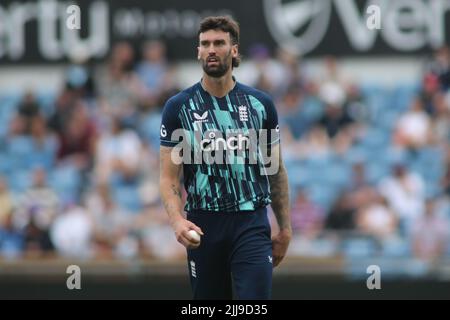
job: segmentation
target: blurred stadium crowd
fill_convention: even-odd
[[[389,87],[382,83],[357,83],[340,72],[339,59],[328,57],[323,59],[325,73],[312,76],[301,60],[281,50],[273,54],[264,46],[255,44],[246,59],[253,69],[248,84],[269,92],[275,100],[282,129],[282,149],[290,180],[292,217],[294,237],[289,252],[289,256],[333,256],[337,255],[411,257],[431,261],[450,256],[449,236],[450,232],[450,51],[444,47],[423,62],[423,77]],[[0,256],[4,258],[58,256],[85,258],[114,257],[125,259],[139,257],[166,259],[184,257],[184,248],[178,244],[168,223],[159,197],[159,132],[162,107],[169,96],[177,92],[176,65],[167,60],[164,44],[150,41],[139,54],[127,43],[116,43],[107,62],[102,67],[80,60],[67,67],[65,84],[59,92],[19,92],[0,95]]]

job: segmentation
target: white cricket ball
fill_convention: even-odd
[[[194,230],[189,230],[188,233],[190,238],[196,242],[200,242],[200,234]]]

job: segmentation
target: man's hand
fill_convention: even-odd
[[[272,238],[272,251],[273,261],[274,267],[278,266],[285,256],[288,248],[288,246],[292,236],[292,231],[289,229],[282,229],[277,235]]]
[[[188,235],[189,230],[194,230],[202,236],[203,234],[202,230],[192,222],[180,216],[181,217],[177,219],[172,223],[172,227],[175,233],[177,241],[187,248],[190,249],[195,249],[200,245],[200,241],[196,241],[190,237],[189,233]]]

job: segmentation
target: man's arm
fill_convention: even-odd
[[[187,248],[195,248],[199,246],[200,242],[195,242],[188,234],[188,230],[194,230],[203,236],[203,233],[199,227],[186,219],[182,214],[183,210],[183,206],[181,192],[180,177],[182,169],[182,164],[175,164],[172,160],[171,155],[173,148],[161,146],[160,149],[160,191],[162,200],[167,213],[168,214],[170,223],[175,232],[177,240]]]
[[[287,171],[282,160],[280,146],[281,145],[277,144],[271,147],[271,162],[279,167],[277,173],[268,176],[271,192],[271,199],[272,201],[271,206],[276,217],[279,228],[279,233],[272,238],[273,246],[273,250],[274,266],[277,266],[281,262],[285,255],[292,235],[290,212],[289,191]]]

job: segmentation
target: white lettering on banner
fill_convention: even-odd
[[[430,44],[435,48],[442,46],[445,43],[447,35],[445,31],[447,31],[445,18],[447,13],[450,9],[450,1],[430,1],[429,6],[430,10],[428,14]]]
[[[6,56],[12,60],[20,60],[26,54],[26,39],[25,28],[28,23],[33,21],[37,21],[37,45],[39,52],[45,59],[52,60],[57,60],[66,57],[73,57],[77,55],[81,52],[88,58],[97,57],[103,57],[109,52],[109,9],[108,4],[104,1],[96,1],[89,5],[89,36],[81,40],[79,33],[78,23],[75,24],[76,29],[68,28],[67,3],[59,2],[52,0],[41,0],[41,1],[25,3],[15,2],[11,3],[7,8],[3,8],[0,4],[0,58]],[[57,37],[60,30],[61,37]]]
[[[48,61],[55,61],[66,58],[75,58],[81,54],[86,58],[105,58],[109,51],[111,39],[136,40],[162,38],[168,40],[195,39],[198,25],[203,17],[209,15],[231,15],[242,21],[247,21],[248,17],[235,14],[227,9],[181,10],[164,8],[164,2],[155,3],[156,9],[146,10],[141,7],[120,7],[105,0],[99,0],[87,3],[82,9],[86,14],[86,27],[80,19],[76,11],[66,12],[71,2],[53,0],[21,1],[17,0],[6,3],[0,1],[0,59],[5,58],[12,61],[19,61],[29,54],[30,46],[29,41],[36,41],[37,55]],[[361,52],[369,52],[381,41],[389,48],[396,51],[405,52],[415,51],[428,47],[437,48],[445,44],[449,35],[450,29],[446,28],[449,22],[450,0],[267,0],[263,0],[262,4],[267,25],[271,35],[278,45],[296,54],[306,54],[316,49],[324,40],[329,32],[333,31],[330,24],[333,13],[341,26],[343,42],[349,44],[351,49]],[[36,25],[37,39],[30,39],[30,29],[32,24]],[[80,28],[84,30],[84,37],[80,36]],[[370,8],[377,10],[368,12]]]
[[[379,6],[375,5],[371,5],[367,8],[366,12],[369,16],[366,23],[368,29],[371,30],[377,30],[381,29],[381,10]]]
[[[379,33],[388,46],[399,51],[414,51],[429,45],[434,48],[444,45],[447,33],[445,20],[446,14],[450,9],[450,1],[446,0],[367,0],[365,10],[361,11],[358,7],[356,0],[299,0],[286,3],[282,0],[264,0],[264,10],[270,32],[280,46],[296,54],[305,54],[315,49],[323,40],[329,28],[332,10],[333,6],[344,29],[345,35],[354,50],[365,52],[373,49]],[[368,19],[365,15],[367,8],[372,6],[380,8],[380,27],[372,31]]]
[[[23,58],[27,50],[26,26],[30,22],[37,21],[37,47],[41,56],[46,60],[53,61],[68,57],[73,58],[81,53],[87,58],[104,58],[109,51],[111,34],[122,39],[130,39],[138,37],[153,38],[165,37],[170,38],[184,37],[191,38],[196,36],[198,26],[202,18],[209,15],[233,15],[228,9],[197,11],[191,10],[177,10],[153,11],[147,12],[140,7],[119,9],[111,13],[109,1],[96,1],[89,4],[85,10],[88,14],[89,24],[87,28],[89,36],[81,39],[79,32],[81,25],[77,10],[73,11],[75,6],[69,6],[70,3],[53,0],[40,0],[33,2],[11,2],[8,6],[0,4],[0,59],[6,57],[12,60],[17,61]],[[112,20],[112,31],[110,27],[110,15]]]
[[[203,17],[211,15],[233,15],[228,9],[222,9],[215,11],[208,10],[201,12],[197,12],[193,10],[186,10],[178,11],[174,10],[152,11],[147,12],[139,8],[125,8],[117,11],[114,16],[113,20],[114,34],[120,37],[134,38],[142,36],[156,38],[160,37],[173,38],[179,37],[186,38],[196,37],[198,26]]]
[[[382,33],[384,40],[397,50],[406,51],[418,49],[427,44],[427,9],[422,1],[398,0],[391,4],[395,8],[387,13],[385,23],[386,27],[390,32]],[[408,29],[408,32],[403,31]]]
[[[331,12],[331,4],[330,0],[325,0],[319,1],[315,0],[304,0],[286,3],[281,0],[265,0],[263,1],[265,15],[268,25],[270,31],[275,40],[285,49],[294,53],[306,53],[311,51],[316,48],[325,35],[328,28]],[[302,35],[298,36],[296,32],[307,25],[308,26]]]
[[[25,24],[35,16],[34,6],[31,4],[24,4],[22,5],[16,5],[12,11],[10,12],[0,8],[0,21],[6,21],[3,24],[3,28],[0,29],[0,53],[7,54],[13,59],[24,53],[25,49]],[[3,44],[4,50],[2,47]]]
[[[107,4],[102,1],[97,1],[90,4],[89,27],[90,32],[88,38],[82,39],[81,38],[78,30],[73,31],[63,27],[63,40],[64,52],[70,57],[74,57],[81,52],[82,54],[86,54],[90,57],[103,57],[108,54],[110,41],[109,28],[109,9]]]
[[[66,20],[66,25],[68,29],[73,30],[77,29],[77,30],[81,29],[81,11],[79,6],[75,5],[72,5],[67,8],[66,13],[69,15]]]
[[[37,6],[41,13],[37,18],[39,27],[38,28],[38,46],[43,56],[48,59],[52,60],[61,58],[63,55],[61,43],[57,40],[57,27],[56,22],[58,18],[57,16],[58,6],[55,1],[40,1]],[[45,45],[41,47],[41,43],[45,43]]]
[[[342,0],[335,3],[336,9],[344,28],[350,42],[355,49],[359,51],[365,51],[369,50],[374,46],[377,34],[378,33],[368,29],[366,23],[364,16],[360,17],[359,11],[354,2],[354,0]],[[384,1],[377,1],[382,3],[379,3],[380,8],[383,8],[382,12],[384,12]],[[376,1],[369,1],[371,6]]]

